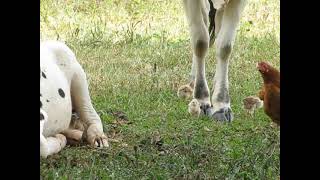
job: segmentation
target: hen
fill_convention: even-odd
[[[276,69],[267,63],[265,62],[261,62],[257,64],[257,68],[261,74],[263,79],[264,84],[262,89],[259,93],[259,97],[264,103],[263,105],[265,113],[271,118],[273,122],[280,126],[280,72]]]

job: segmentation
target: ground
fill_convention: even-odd
[[[280,171],[280,130],[270,125],[271,120],[265,115],[262,109],[258,110],[253,117],[247,116],[242,107],[242,101],[245,97],[256,94],[262,84],[262,79],[255,67],[256,62],[263,60],[268,61],[278,68],[280,63],[279,14],[280,0],[250,0],[243,14],[230,64],[230,96],[235,119],[231,124],[216,122],[205,117],[193,119],[188,113],[188,101],[179,99],[176,94],[178,87],[186,83],[191,67],[191,50],[186,19],[182,7],[182,1],[123,0],[88,1],[41,0],[41,40],[57,39],[65,42],[75,53],[80,63],[87,73],[93,104],[101,117],[107,134],[115,140],[110,142],[111,148],[105,150],[93,149],[84,145],[77,147],[67,147],[57,154],[40,161],[41,171],[40,176],[45,179],[197,179],[278,179]],[[207,59],[207,78],[211,88],[215,61],[214,49],[211,49]]]

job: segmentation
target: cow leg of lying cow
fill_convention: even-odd
[[[75,68],[76,70],[71,83],[71,93],[73,105],[77,113],[79,113],[80,119],[84,124],[86,128],[84,134],[88,143],[94,147],[108,147],[109,145],[106,137],[103,131],[103,128],[101,120],[94,108],[91,102],[91,99],[89,94],[88,85],[85,72],[79,64]]]
[[[85,129],[84,126],[83,122],[81,121],[76,112],[71,112],[73,113],[71,119],[70,126],[69,124],[69,129],[66,130],[61,133],[66,136],[67,140],[67,144],[73,146],[81,144],[82,140],[82,137],[84,129]]]
[[[70,145],[78,145],[80,144],[82,139],[83,131],[82,131],[75,129],[68,129],[64,131],[60,134],[62,134],[66,137],[67,141],[67,144]]]
[[[243,10],[244,2],[240,0],[238,1],[231,1],[227,4],[225,8],[217,11],[216,18],[216,22],[217,34],[215,42],[216,50],[216,69],[215,76],[213,82],[212,104],[214,109],[213,118],[220,121],[232,121],[233,117],[230,105],[229,88],[228,73],[229,59],[233,46],[233,42],[235,38],[236,34],[236,29],[239,23],[241,13]]]
[[[60,152],[65,146],[67,142],[66,138],[64,135],[60,134],[58,134],[53,137],[47,137],[47,138],[43,136],[43,128],[44,124],[47,119],[47,116],[45,112],[40,110],[40,155],[45,158],[50,155]]]
[[[65,146],[67,142],[66,138],[65,136],[61,134],[57,134],[53,137],[49,137],[45,138],[41,133],[40,138],[40,155],[45,158],[50,155],[55,154],[61,151]]]
[[[210,114],[212,111],[210,100],[209,88],[206,80],[205,71],[205,59],[209,45],[210,37],[209,39],[208,24],[208,20],[209,8],[210,6],[208,1],[204,1],[184,0],[184,6],[189,25],[193,55],[193,61],[191,73],[191,78],[194,79],[194,85],[193,98],[197,99],[201,106],[202,112],[205,114]]]

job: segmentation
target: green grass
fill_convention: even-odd
[[[219,123],[204,117],[198,119],[190,117],[187,111],[188,101],[179,99],[176,94],[178,87],[186,83],[191,67],[191,52],[187,24],[182,7],[182,1],[156,0],[113,0],[99,1],[79,0],[75,1],[51,0],[41,0],[41,40],[56,39],[63,41],[74,50],[79,61],[87,73],[92,100],[103,121],[105,130],[109,134],[115,130],[120,143],[111,143],[111,148],[104,150],[92,149],[86,146],[74,147],[67,147],[57,154],[40,161],[42,179],[277,179],[280,175],[280,130],[270,126],[270,120],[260,108],[253,117],[248,117],[242,108],[242,99],[250,95],[255,95],[262,85],[261,77],[255,68],[256,61],[267,60],[279,68],[280,51],[279,30],[279,0],[250,0],[243,15],[236,40],[230,66],[230,92],[235,119],[231,124]],[[119,126],[111,125],[115,118],[106,112],[111,111],[124,111],[132,123]],[[211,49],[207,59],[207,76],[210,87],[215,65],[214,49]],[[159,132],[163,142],[162,147],[150,143],[154,132]]]

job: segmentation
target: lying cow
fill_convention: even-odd
[[[108,141],[106,136],[104,135],[102,123],[91,102],[85,72],[79,63],[78,63],[74,54],[66,45],[60,42],[52,41],[47,41],[40,44],[40,154],[42,157],[46,157],[60,151],[69,142],[79,142],[84,138],[88,143],[94,147],[108,147]],[[84,131],[70,128],[71,118],[73,108],[79,116],[80,121],[84,128]]]

